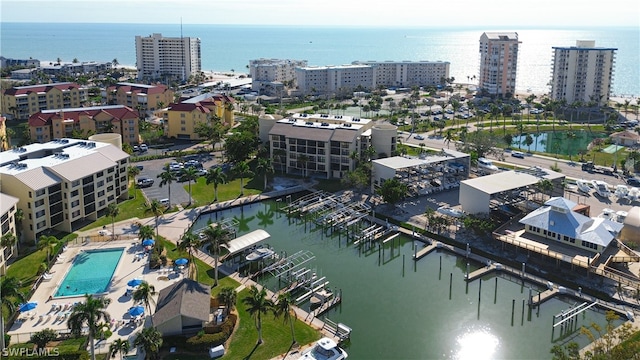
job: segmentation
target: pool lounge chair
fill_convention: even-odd
[[[45,281],[51,280],[53,277],[53,275],[48,273],[44,273],[42,276],[42,280]]]

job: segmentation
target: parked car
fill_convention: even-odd
[[[142,171],[144,168],[144,166],[142,165],[138,165],[134,166],[139,170]]]
[[[511,154],[512,158],[513,157],[524,159],[525,155],[525,154],[519,151],[513,151]]]
[[[419,135],[415,135],[414,138],[417,140],[424,140],[425,138],[423,136]]]
[[[139,188],[144,188],[151,187],[154,183],[154,179],[144,177],[146,178],[138,178],[137,180],[137,184]]]
[[[133,151],[135,152],[139,152],[140,150],[139,146],[135,145],[133,147]]]
[[[640,177],[631,177],[627,179],[627,183],[628,185],[636,187],[640,187]]]
[[[143,143],[144,144],[142,144],[139,146],[140,152],[144,152],[148,151],[148,147],[147,145]]]
[[[162,205],[167,207],[171,204],[170,203],[168,198],[164,198],[160,200],[159,201],[161,205],[162,203]]]

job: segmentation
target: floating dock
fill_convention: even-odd
[[[498,268],[495,263],[490,265],[476,270],[467,275],[466,278],[467,281],[472,281],[483,276],[492,272]]]

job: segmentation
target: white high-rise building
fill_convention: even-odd
[[[603,105],[608,102],[612,83],[616,48],[595,48],[595,41],[582,41],[578,40],[575,47],[553,47],[553,64],[551,84],[551,99],[556,100],[565,100],[567,104],[581,102],[585,104],[592,102]]]
[[[191,75],[193,75],[201,71],[201,54],[200,39],[191,37],[163,37],[160,33],[155,33],[147,37],[136,36],[136,63],[139,79],[156,79],[167,75],[177,77],[184,81]]]
[[[295,69],[298,67],[307,67],[307,60],[275,59],[262,59],[250,60],[249,64],[250,74],[252,81],[252,90],[260,92],[269,95],[275,95],[279,94],[279,90],[283,88],[286,83],[291,88],[296,88],[296,76]]]
[[[517,32],[484,32],[480,38],[480,59],[479,86],[480,90],[489,95],[504,97],[509,97],[515,95],[517,70],[518,50],[520,43]]]

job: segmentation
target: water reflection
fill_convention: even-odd
[[[474,360],[491,359],[495,358],[500,342],[497,336],[492,333],[490,329],[486,328],[480,329],[470,329],[457,337],[456,342],[458,347],[457,351],[452,358],[458,360]]]

